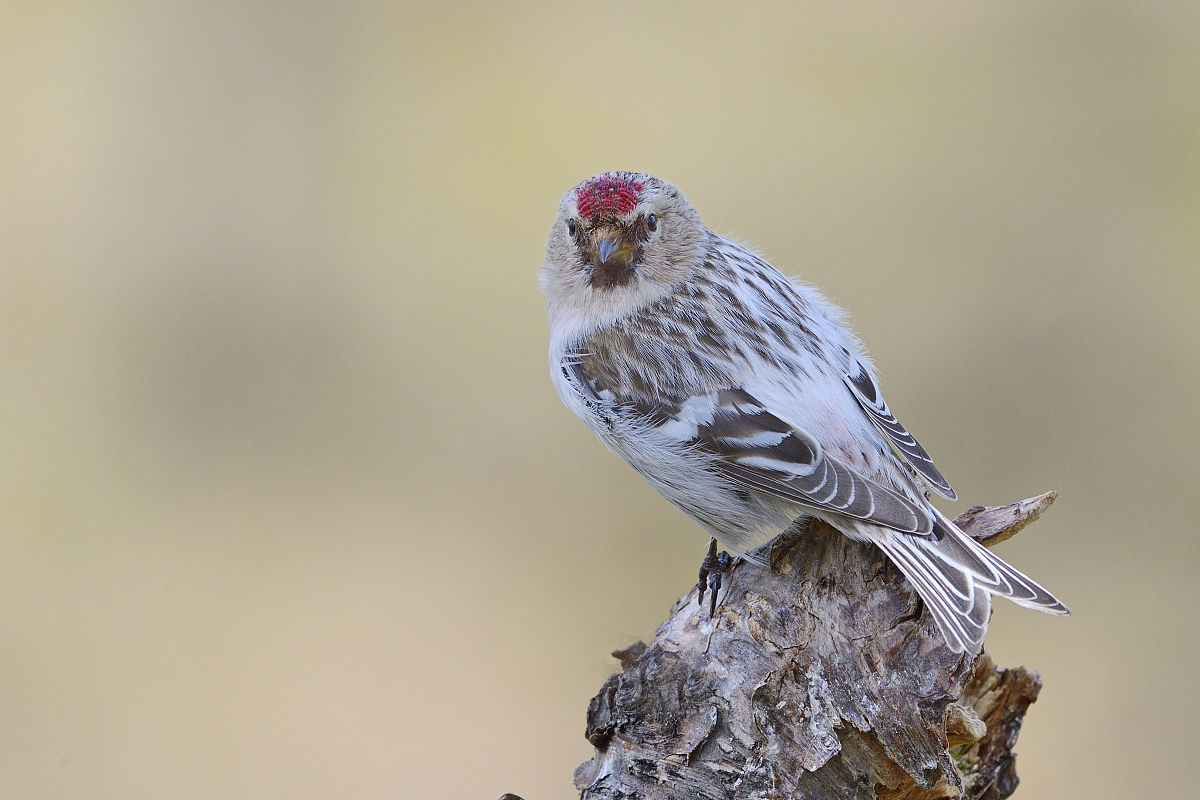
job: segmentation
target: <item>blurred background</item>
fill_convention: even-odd
[[[967,505],[1004,503],[1056,488],[1055,509],[999,552],[1056,591],[1075,612],[1061,620],[998,604],[988,645],[999,664],[1035,666],[1046,682],[1019,741],[1020,798],[1194,797],[1199,641],[1195,494],[1200,337],[1200,6],[1193,2],[1020,2],[817,4],[521,3],[6,3],[0,33],[0,796],[15,798],[424,798],[572,798],[571,770],[592,753],[582,735],[587,703],[616,665],[608,651],[651,636],[675,599],[693,584],[707,539],[561,409],[546,372],[547,328],[535,276],[559,196],[588,175],[614,168],[651,171],[679,185],[713,229],[740,237],[847,308],[876,358],[891,405],[933,454]]]

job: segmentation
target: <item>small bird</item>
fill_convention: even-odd
[[[707,229],[694,209],[675,186],[646,173],[609,172],[584,180],[561,199],[539,276],[551,325],[550,362],[552,378],[565,405],[659,492],[710,534],[709,554],[701,571],[700,598],[709,584],[714,604],[727,554],[716,555],[716,543],[743,558],[790,527],[818,518],[853,540],[877,545],[916,589],[952,651],[975,651],[985,638],[992,593],[1045,613],[1070,613],[1051,593],[979,545],[930,503],[927,487],[953,501],[957,496],[925,450],[893,414],[882,395],[871,361],[840,310],[813,288],[788,279],[754,252]]]

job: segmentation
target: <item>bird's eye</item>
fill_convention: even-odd
[[[658,223],[657,218],[655,214],[650,214],[647,218],[646,222],[648,230],[652,232],[656,231]]]
[[[569,219],[567,222],[568,231],[571,236],[575,236],[577,229],[577,222],[573,219]]]

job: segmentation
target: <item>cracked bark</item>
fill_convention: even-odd
[[[961,797],[995,800],[1009,796],[1017,786],[1013,749],[1025,711],[1042,686],[1037,673],[1024,667],[1000,669],[985,655],[951,653],[913,591],[876,548],[852,541],[819,523],[807,530],[783,535],[771,548],[769,568],[741,561],[728,572],[716,617],[711,619],[697,603],[694,590],[678,602],[649,645],[640,642],[615,654],[623,670],[609,678],[588,709],[586,736],[596,749],[594,757],[577,768],[574,783],[586,800],[616,799],[837,798],[908,800]],[[986,546],[1002,541],[1036,519],[1056,496],[1053,492],[1007,506],[969,509],[956,522]]]

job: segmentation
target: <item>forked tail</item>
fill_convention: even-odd
[[[1004,596],[1020,605],[1050,614],[1069,614],[1069,610],[1047,590],[996,556],[960,530],[947,518],[935,509],[934,533],[927,536],[901,533],[878,527],[861,531],[883,550],[912,584],[928,608],[951,649],[959,652],[976,650],[983,644],[990,612],[990,596],[994,594]]]

